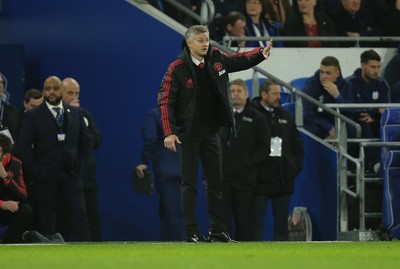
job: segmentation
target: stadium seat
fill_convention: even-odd
[[[384,166],[383,192],[382,215],[382,223],[391,237],[399,239],[400,237],[400,150],[389,150],[387,153],[387,157]]]
[[[9,226],[0,225],[0,243],[3,238],[4,238],[6,231],[8,227]]]
[[[301,91],[302,90],[305,83],[308,78],[309,77],[301,77],[299,78],[293,79],[290,83],[292,86],[296,88],[296,89]]]
[[[381,141],[384,142],[391,142],[400,141],[400,108],[386,108],[382,114],[381,119],[381,126],[380,130],[381,134]],[[389,147],[382,147],[381,152],[381,168],[385,162],[387,153],[391,148]]]
[[[288,103],[284,103],[283,102],[282,107],[285,109],[289,111],[293,119],[295,119],[295,103],[293,102],[286,102]]]

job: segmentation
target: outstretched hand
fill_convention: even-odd
[[[273,42],[272,37],[267,43],[267,45],[264,49],[262,53],[266,60],[269,58],[270,54],[270,52],[273,46]]]

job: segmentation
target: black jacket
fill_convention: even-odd
[[[198,88],[198,82],[195,74],[194,65],[191,59],[190,53],[185,41],[179,58],[170,64],[166,73],[161,83],[158,98],[158,103],[160,108],[164,134],[166,136],[173,134],[177,135],[182,142],[189,133],[192,125],[196,104],[196,99]],[[234,131],[234,119],[231,107],[231,98],[229,88],[229,78],[228,73],[244,70],[252,67],[260,63],[265,59],[262,53],[262,48],[257,48],[246,52],[228,55],[223,53],[217,49],[210,46],[207,54],[205,57],[205,65],[211,77],[211,83],[221,99],[223,106],[218,108],[219,110],[217,122],[220,126],[227,125]]]
[[[290,14],[285,23],[282,33],[285,36],[307,36],[307,35],[303,21],[302,15],[298,12],[294,12]],[[333,21],[329,17],[323,13],[316,11],[314,13],[317,22],[318,28],[318,36],[336,36],[336,32]],[[308,47],[308,42],[304,41],[297,41],[293,42],[285,42],[285,47]],[[322,47],[338,47],[339,45],[336,41],[322,41]]]
[[[221,128],[220,137],[221,138],[223,162],[223,179],[224,183],[230,183],[234,187],[241,189],[254,190],[257,174],[257,167],[262,161],[266,159],[269,154],[269,149],[270,133],[264,115],[252,107],[248,101],[245,108],[236,118],[237,133],[230,139],[228,128]]]
[[[255,192],[258,194],[263,194],[271,196],[289,194],[293,193],[294,189],[294,181],[297,175],[301,172],[303,164],[303,158],[304,152],[302,139],[300,137],[295,124],[288,111],[283,109],[280,107],[274,109],[274,116],[260,104],[260,97],[257,97],[252,100],[252,105],[258,110],[264,114],[267,120],[267,124],[268,128],[271,132],[271,137],[278,137],[282,138],[282,157],[268,157],[259,167]]]

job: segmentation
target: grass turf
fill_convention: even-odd
[[[326,268],[337,268],[341,269],[350,268],[374,269],[399,268],[400,262],[400,242],[323,242],[301,243],[286,242],[234,243],[191,244],[185,243],[145,243],[141,242],[127,243],[109,243],[86,244],[82,243],[57,245],[0,245],[0,269],[45,269],[49,268],[60,269],[66,268],[70,269],[89,268],[99,269],[106,268],[130,269],[139,268],[165,268],[178,269],[183,268],[187,269],[204,268],[232,269],[236,268],[245,269],[262,268],[266,269],[277,268],[315,269]]]

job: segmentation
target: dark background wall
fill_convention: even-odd
[[[95,153],[98,167],[97,171],[99,198],[103,230],[103,239],[109,241],[145,241],[160,240],[157,197],[146,197],[133,193],[131,189],[132,168],[139,163],[139,157],[142,146],[141,131],[142,118],[147,110],[156,105],[156,96],[159,84],[168,65],[178,55],[183,37],[145,14],[125,1],[121,0],[84,1],[80,0],[37,1],[15,0],[2,0],[2,9],[0,13],[0,45],[8,45],[21,51],[14,57],[0,58],[0,71],[9,70],[14,60],[22,63],[25,68],[25,81],[21,78],[21,74],[6,74],[10,78],[8,90],[11,94],[11,104],[22,109],[22,95],[24,90],[31,88],[42,89],[42,82],[50,75],[76,78],[81,84],[81,105],[91,111],[103,135],[103,143]],[[312,214],[315,240],[335,240],[337,227],[336,173],[323,177],[313,171],[320,166],[314,164],[307,166],[296,182],[297,193],[293,198],[292,206],[307,206]],[[207,229],[207,221],[203,188],[199,188],[199,222],[205,233]],[[329,159],[331,164],[336,165],[336,154],[319,148],[317,160],[324,154]],[[271,218],[265,226],[268,231],[265,239],[271,240]],[[306,152],[306,156],[314,160],[316,156]],[[315,144],[315,141],[309,141],[305,136],[305,142]],[[320,194],[316,196],[309,193]]]
[[[109,0],[95,1],[67,0],[49,1],[3,0],[0,16],[0,44],[23,44],[25,49],[25,89],[34,87],[41,89],[45,78],[53,74],[62,78],[69,76],[76,78],[81,83],[81,105],[91,111],[103,135],[103,143],[96,153],[98,168],[97,172],[104,240],[159,240],[156,197],[149,198],[134,194],[131,190],[131,168],[139,162],[139,154],[142,146],[140,125],[145,112],[156,104],[156,95],[160,81],[168,65],[179,53],[182,37],[123,0]],[[22,107],[22,93],[13,92],[13,85],[9,83],[8,89],[13,96],[21,96],[21,100],[12,100],[13,106]]]

